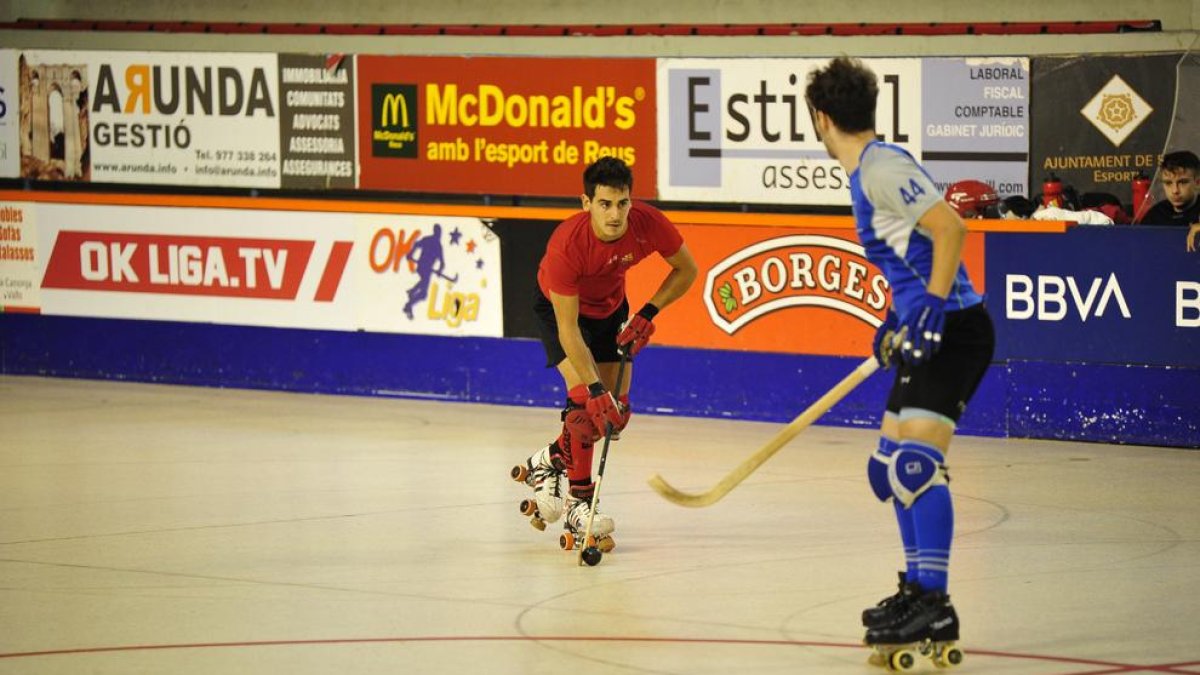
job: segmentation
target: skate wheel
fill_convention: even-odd
[[[520,502],[519,509],[522,514],[528,516],[534,516],[537,512],[537,505],[535,501],[531,499],[525,499]]]
[[[916,663],[916,658],[914,654],[911,650],[905,649],[896,651],[889,657],[888,664],[890,669],[894,671],[907,671],[912,669]]]
[[[610,536],[606,536],[592,542],[594,546],[604,553],[608,553],[615,549],[615,542]]]
[[[510,475],[514,481],[524,483],[529,474],[529,471],[527,467],[523,465],[516,465],[510,470]]]
[[[576,542],[573,533],[569,532],[565,532],[560,535],[560,539],[559,541],[561,549],[569,551],[574,549]]]
[[[949,647],[940,651],[934,661],[935,665],[941,668],[948,668],[960,665],[964,659],[964,655],[962,651],[956,647]]]

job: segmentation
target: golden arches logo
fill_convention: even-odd
[[[403,94],[397,93],[390,93],[385,95],[381,103],[380,122],[382,127],[396,126],[398,121],[401,128],[409,128],[409,112],[406,98]]]

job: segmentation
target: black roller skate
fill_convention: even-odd
[[[922,592],[909,599],[906,607],[890,624],[868,629],[864,642],[874,649],[870,662],[877,665],[882,665],[893,671],[906,671],[915,667],[918,655],[928,658],[940,669],[955,666],[963,662],[964,654],[955,644],[959,637],[959,623],[957,615],[946,593],[934,590]]]
[[[892,622],[898,615],[902,613],[912,598],[921,593],[920,584],[906,581],[906,573],[902,571],[898,573],[899,579],[898,592],[878,602],[875,606],[865,609],[862,613],[862,625],[868,628],[872,628],[884,626]]]

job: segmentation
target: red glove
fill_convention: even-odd
[[[622,426],[623,420],[622,415],[615,400],[610,392],[601,383],[597,382],[589,385],[589,398],[585,406],[587,412],[596,428],[603,434],[607,432],[607,425],[611,424],[615,430]]]
[[[653,320],[659,310],[656,306],[647,302],[627,323],[617,338],[617,343],[620,347],[628,349],[628,356],[633,356],[648,343],[655,329]]]

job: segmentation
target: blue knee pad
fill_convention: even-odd
[[[947,481],[943,455],[936,448],[924,444],[907,441],[893,455],[887,470],[888,478],[892,494],[901,505],[908,508],[927,490],[937,485],[944,485]]]
[[[888,468],[891,463],[893,454],[899,446],[898,442],[885,437],[881,437],[879,447],[869,458],[867,468],[867,473],[869,484],[876,497],[882,502],[886,502],[894,495],[888,475]]]

